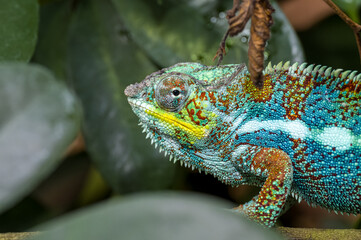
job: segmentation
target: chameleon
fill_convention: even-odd
[[[345,71],[315,64],[281,62],[276,65],[269,64],[264,70],[264,87],[260,90],[252,84],[247,67],[243,64],[235,64],[216,66],[208,66],[197,63],[180,63],[151,74],[142,81],[128,86],[124,92],[133,111],[139,118],[140,124],[152,144],[172,160],[186,166],[214,176],[224,183],[234,186],[245,184],[261,187],[258,195],[248,202],[233,209],[268,228],[274,226],[277,220],[290,203],[303,200],[313,207],[318,206],[341,213],[356,214],[361,213],[361,119],[361,75],[356,71]]]

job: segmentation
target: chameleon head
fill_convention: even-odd
[[[160,151],[165,150],[165,155],[170,154],[170,160],[179,160],[187,166],[215,175],[223,181],[236,171],[233,165],[224,161],[230,140],[229,136],[234,132],[235,126],[234,121],[238,116],[239,103],[243,101],[237,94],[241,89],[241,81],[246,73],[246,69],[243,65],[207,66],[197,63],[180,63],[147,76],[142,82],[130,85],[124,91],[134,112],[140,118],[140,123],[147,135]]]
[[[128,100],[134,112],[139,118],[141,123],[155,141],[161,141],[162,138],[171,139],[173,138],[183,145],[189,148],[199,145],[204,142],[211,128],[214,121],[215,114],[211,110],[211,106],[210,102],[198,100],[200,91],[195,79],[190,75],[180,72],[158,72],[149,76],[141,83],[130,85],[125,89],[125,93],[128,97]]]
[[[150,75],[140,83],[132,84],[125,89],[125,93],[134,113],[140,118],[140,123],[143,127],[152,141],[159,145],[169,153],[173,153],[182,149],[194,149],[201,148],[206,144],[207,138],[215,123],[217,115],[211,111],[213,108],[211,103],[202,92],[202,85],[198,83],[194,77],[188,74],[189,66],[184,65],[177,68],[161,70]]]

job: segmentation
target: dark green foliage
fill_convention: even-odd
[[[0,20],[1,24],[0,27],[0,62],[7,61],[28,61],[32,56],[37,39],[38,19],[38,9],[39,7],[36,1],[12,0],[13,1],[4,0],[0,0]]]
[[[224,210],[231,207],[228,203],[208,196],[168,193],[160,193],[156,194],[139,194],[127,197],[121,200],[117,199],[108,202],[54,221],[49,224],[43,226],[39,229],[47,231],[32,239],[56,240],[71,239],[85,239],[89,240],[108,239],[153,239],[162,240],[205,239],[212,240],[255,239],[259,240],[266,239],[282,239],[279,235],[275,233],[226,210]]]
[[[0,111],[0,167],[0,213],[12,206],[25,195],[31,192],[43,178],[49,174],[56,166],[68,146],[74,138],[79,128],[80,118],[80,108],[74,97],[66,87],[64,83],[56,81],[49,71],[39,66],[21,63],[2,63],[0,67],[0,94],[1,98]]]
[[[71,75],[76,92],[83,104],[84,116],[84,134],[89,152],[105,178],[116,192],[123,193],[142,190],[160,189],[169,187],[174,173],[174,166],[166,160],[161,155],[156,153],[152,146],[146,142],[137,123],[135,115],[131,114],[129,105],[123,92],[126,86],[144,77],[148,73],[156,70],[155,66],[137,46],[125,36],[121,36],[120,31],[123,27],[119,17],[108,1],[93,1],[80,3],[75,14],[70,32],[69,53]]]

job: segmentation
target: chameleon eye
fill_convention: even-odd
[[[175,88],[172,92],[173,96],[177,97],[178,95],[179,97],[180,91],[181,90],[176,89]]]
[[[186,81],[179,75],[169,76],[164,78],[160,80],[156,87],[155,92],[156,101],[160,107],[168,111],[178,111],[183,105],[188,96],[188,85]]]

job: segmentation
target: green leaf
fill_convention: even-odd
[[[67,69],[67,44],[68,32],[71,16],[71,8],[72,0],[63,0],[49,3],[42,5],[40,9],[40,16],[39,35],[34,56],[32,61],[47,67],[54,73],[57,78],[64,80],[68,80]]]
[[[156,152],[137,124],[138,120],[131,110],[124,93],[125,87],[131,83],[142,80],[146,76],[157,69],[130,39],[114,9],[108,0],[85,0],[80,2],[71,26],[69,48],[72,78],[75,89],[82,102],[84,113],[84,135],[88,150],[105,178],[116,192],[124,192],[164,188],[170,185],[174,171],[174,165]]]
[[[338,5],[352,20],[358,23],[360,23],[360,13],[361,1],[359,0],[334,0],[334,3]]]
[[[7,61],[29,61],[33,53],[37,39],[38,17],[38,3],[34,0],[0,0],[0,50],[0,62]]]
[[[125,23],[127,28],[130,32],[132,39],[142,48],[143,48],[156,63],[163,67],[184,61],[200,61],[207,64],[212,64],[212,59],[216,52],[220,41],[224,32],[217,32],[217,29],[211,29],[206,25],[208,24],[199,13],[197,10],[190,7],[186,4],[169,1],[163,1],[163,5],[156,1],[150,1],[136,0],[132,1],[122,0],[112,0]]]
[[[61,240],[66,239],[85,239],[89,240],[108,239],[137,239],[178,240],[191,239],[224,240],[245,239],[249,240],[278,239],[282,237],[268,229],[249,221],[242,216],[226,210],[231,204],[217,199],[211,199],[205,196],[184,194],[164,193],[162,194],[140,194],[128,197],[121,200],[114,200],[54,221],[52,223],[44,225],[35,229],[36,230],[45,231],[37,236],[33,239]]]
[[[19,63],[5,63],[0,65],[0,147],[0,213],[12,206],[32,190],[43,179],[52,171],[79,130],[79,107],[73,96],[62,83],[57,82],[51,74],[44,68],[34,65],[27,65]]]
[[[228,26],[225,16],[225,12],[217,12],[217,5],[223,4],[224,11],[231,7],[232,1],[219,1],[219,4],[211,3],[212,8],[198,2],[182,0],[184,1],[152,1],[136,0],[132,1],[122,0],[112,0],[121,16],[133,40],[151,57],[154,62],[163,67],[171,65],[178,62],[191,61],[197,61],[206,64],[213,64],[212,59],[218,48],[223,36],[227,30]],[[295,33],[289,23],[280,9],[275,5],[277,9],[274,15],[275,25],[272,29],[272,38],[266,50],[266,55],[267,59],[272,61],[289,60],[293,62],[304,60],[302,48]],[[241,63],[248,62],[247,52],[249,35],[249,25],[243,33],[234,38],[229,38],[227,42],[228,51],[224,59],[223,63]]]

